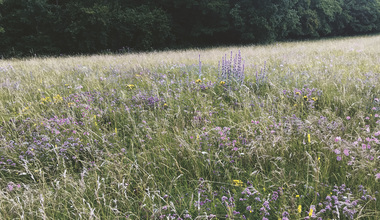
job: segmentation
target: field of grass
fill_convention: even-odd
[[[255,46],[117,55],[106,55],[51,58],[32,58],[25,60],[0,60],[0,219],[284,219],[380,219],[380,140],[380,35],[373,36],[316,41],[272,44],[267,46]]]

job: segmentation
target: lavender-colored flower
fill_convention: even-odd
[[[344,153],[345,156],[349,156],[349,150],[348,149],[344,149],[343,153]]]
[[[269,201],[265,201],[263,204],[263,205],[266,209],[270,210],[269,203]]]
[[[380,173],[378,173],[374,176],[376,176],[376,179],[380,179]]]
[[[341,156],[337,156],[337,161],[341,161],[342,159],[342,157]]]

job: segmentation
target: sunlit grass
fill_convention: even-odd
[[[0,219],[89,219],[197,219],[241,219],[288,219],[319,218],[376,219],[380,214],[378,205],[380,184],[379,104],[380,36],[371,36],[306,42],[280,43],[264,46],[233,47],[120,55],[104,55],[0,61],[0,175]],[[244,84],[235,79],[221,78],[218,73],[223,57],[237,54],[239,50],[244,61]],[[202,66],[199,70],[199,54]]]

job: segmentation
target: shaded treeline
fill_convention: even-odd
[[[167,0],[28,0],[0,0],[0,57],[18,56],[70,54],[127,51],[132,51],[172,48],[197,47],[230,44],[265,43],[277,40],[297,39],[373,33],[380,31],[380,0],[227,0],[183,0],[179,1]]]

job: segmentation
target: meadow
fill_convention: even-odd
[[[371,36],[300,42],[279,43],[263,46],[227,47],[146,53],[0,60],[0,219],[277,219],[380,219],[380,140],[380,35]]]

